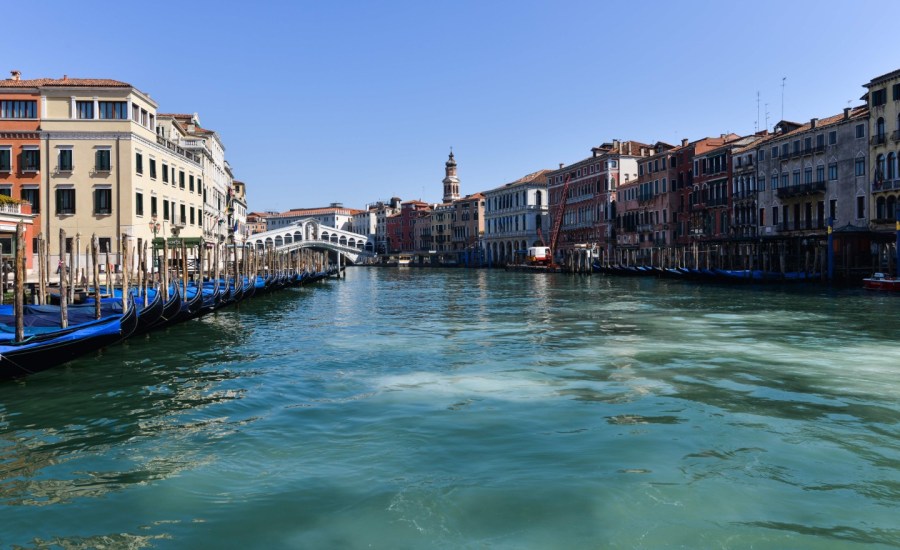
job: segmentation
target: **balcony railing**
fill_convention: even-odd
[[[198,164],[200,163],[200,157],[192,152],[187,151],[182,147],[168,140],[161,136],[157,135],[157,143],[163,146],[179,155],[184,157]]]
[[[872,191],[875,192],[887,191],[896,190],[900,189],[900,179],[895,180],[876,181],[872,183]]]
[[[895,130],[891,135],[891,139],[895,142],[900,141],[900,130]]]
[[[7,204],[0,204],[0,213],[11,214],[21,214],[21,204],[15,203],[9,203]]]
[[[780,198],[788,198],[813,194],[824,193],[826,189],[826,182],[822,181],[818,182],[782,187],[777,189],[777,196]]]
[[[884,144],[886,141],[886,135],[884,134],[876,134],[872,136],[871,135],[870,142],[872,145],[877,145]]]

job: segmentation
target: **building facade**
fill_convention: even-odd
[[[872,230],[884,234],[894,233],[897,210],[897,204],[900,199],[900,173],[898,163],[900,156],[900,69],[877,77],[864,85],[867,89],[866,99],[869,109],[868,131],[869,139],[868,157],[869,181],[870,185],[869,218]]]
[[[484,192],[485,224],[484,240],[488,264],[504,265],[516,261],[516,252],[544,243],[549,236],[549,210],[547,190],[547,179],[552,171],[544,169],[527,175],[514,181]]]

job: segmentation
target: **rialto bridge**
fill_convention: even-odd
[[[297,221],[287,226],[261,233],[250,235],[247,240],[248,244],[260,249],[273,248],[278,251],[288,251],[307,248],[332,251],[344,257],[348,261],[355,264],[369,257],[374,257],[374,242],[370,241],[367,236],[323,225],[313,218],[305,218]]]

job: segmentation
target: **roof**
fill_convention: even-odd
[[[871,87],[882,83],[886,81],[891,80],[897,77],[900,77],[900,69],[897,69],[888,73],[878,76],[874,78],[868,83],[863,85],[866,87]]]
[[[864,118],[868,116],[869,110],[867,105],[861,105],[849,109],[846,118],[844,112],[821,119],[816,119],[816,131],[832,125],[840,123],[846,120]],[[812,129],[812,121],[800,125],[789,131],[779,134],[772,134],[771,139],[778,139],[803,133]]]
[[[270,218],[281,218],[296,217],[313,216],[329,214],[339,214],[354,215],[363,212],[362,210],[340,207],[326,207],[322,208],[294,209],[280,213],[267,215]]]
[[[72,87],[119,87],[123,88],[132,87],[131,84],[115,80],[107,79],[70,78],[65,76],[61,79],[44,78],[23,80],[16,80],[11,78],[0,81],[0,87],[5,88],[25,88],[48,87],[57,87],[61,86]]]

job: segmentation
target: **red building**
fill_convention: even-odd
[[[601,246],[606,243],[612,246],[614,235],[613,226],[615,218],[616,191],[619,185],[636,179],[638,175],[637,160],[649,154],[650,146],[639,142],[614,140],[593,148],[591,156],[568,166],[560,165],[560,169],[548,174],[548,190],[551,228],[556,227],[557,219],[562,211],[562,191],[568,177],[569,185],[555,253],[559,260],[578,245]],[[544,235],[548,242],[552,235]]]
[[[415,231],[415,219],[430,215],[431,209],[429,204],[421,201],[413,200],[401,203],[401,209],[399,214],[387,218],[387,228],[389,243],[389,249],[390,253],[407,252],[413,252],[417,250],[417,245]]]
[[[3,219],[0,223],[0,239],[4,255],[10,254],[14,235],[14,224],[11,220],[20,218],[30,220],[26,225],[26,269],[33,269],[35,265],[36,242],[33,228],[39,227],[41,207],[40,194],[41,172],[41,156],[39,133],[41,113],[40,93],[37,87],[25,87],[18,71],[13,71],[10,79],[0,80],[0,193],[17,200],[0,205]],[[20,200],[28,204],[19,204]]]
[[[679,195],[675,187],[678,151],[688,143],[686,139],[677,147],[658,141],[652,148],[651,155],[645,159],[640,159],[638,166],[638,179],[620,184],[618,191],[614,262],[620,264],[662,265],[661,258],[672,245],[675,228],[674,218],[679,206]]]

